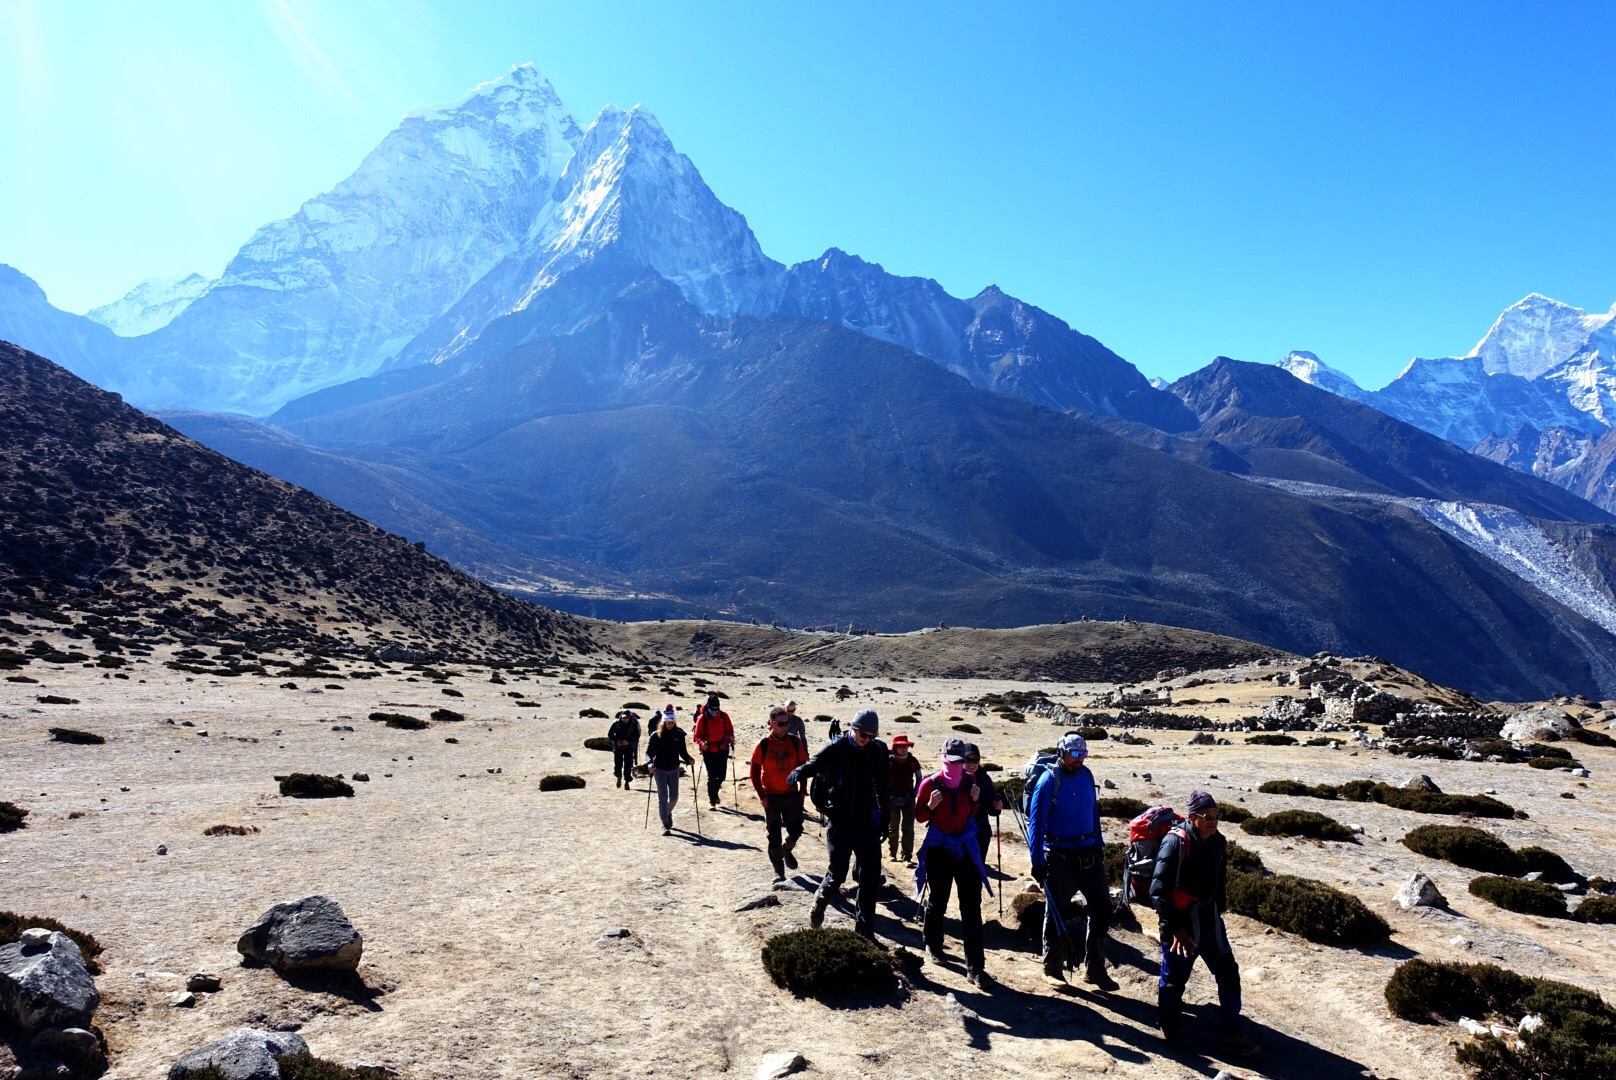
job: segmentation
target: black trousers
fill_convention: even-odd
[[[614,778],[626,783],[631,780],[634,768],[638,759],[638,740],[629,741],[627,746],[614,745]]]
[[[702,751],[703,765],[707,772],[707,790],[710,803],[716,804],[721,801],[721,788],[727,776],[728,751]]]
[[[983,888],[976,866],[968,857],[962,859],[943,849],[934,847],[923,849],[927,872],[926,882],[929,893],[924,914],[923,933],[927,946],[941,951],[946,911],[951,893],[957,889],[965,957],[968,971],[981,971],[985,963],[981,906]]]
[[[832,821],[826,830],[828,867],[816,894],[816,903],[825,903],[846,879],[851,859],[857,858],[858,910],[855,929],[868,935],[873,933],[877,897],[882,881],[881,847],[885,831],[875,822],[858,824]]]
[[[1043,933],[1043,963],[1046,971],[1055,972],[1063,968],[1067,947],[1081,949],[1087,971],[1103,972],[1105,964],[1104,946],[1110,918],[1110,895],[1101,846],[1081,851],[1051,849],[1046,852],[1047,876],[1045,881],[1046,909]],[[1071,902],[1079,891],[1085,900],[1083,908],[1077,909]],[[1060,920],[1067,934],[1060,933],[1055,920],[1057,904]]]
[[[764,805],[769,857],[776,874],[784,874],[784,854],[792,850],[803,832],[804,820],[804,801],[801,792],[767,795]]]

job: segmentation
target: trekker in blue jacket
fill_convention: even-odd
[[[1063,985],[1067,940],[1056,928],[1056,911],[1069,932],[1071,948],[1082,947],[1085,960],[1084,982],[1114,992],[1119,986],[1106,972],[1105,942],[1109,921],[1111,900],[1104,862],[1096,783],[1084,764],[1087,754],[1086,739],[1072,731],[1059,740],[1059,765],[1040,775],[1034,788],[1029,805],[1028,836],[1033,874],[1044,890],[1046,901],[1042,955],[1045,977]],[[1075,894],[1081,890],[1085,903],[1081,913],[1071,905]]]

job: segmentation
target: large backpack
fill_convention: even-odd
[[[833,787],[830,777],[823,772],[819,772],[812,776],[809,783],[809,798],[814,807],[822,814],[828,816],[832,809],[832,797]]]
[[[1058,753],[1039,752],[1035,754],[1022,769],[1023,783],[1019,803],[1023,819],[1030,821],[1032,800],[1034,789],[1039,781],[1046,773],[1055,772],[1057,786],[1061,781]]]
[[[1129,903],[1148,903],[1150,887],[1160,843],[1170,831],[1184,820],[1169,805],[1152,806],[1131,820],[1129,826],[1129,842],[1125,857],[1123,884],[1123,900]]]

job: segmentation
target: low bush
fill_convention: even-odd
[[[1381,783],[1373,786],[1371,797],[1360,801],[1376,801],[1395,808],[1421,813],[1458,816],[1465,815],[1479,817],[1507,819],[1517,816],[1517,810],[1505,803],[1486,795],[1456,795],[1399,788]],[[1342,787],[1342,795],[1346,796],[1346,786]]]
[[[1266,732],[1250,736],[1245,740],[1248,745],[1281,746],[1296,745],[1299,741],[1293,736],[1281,733]]]
[[[391,728],[406,730],[417,730],[424,729],[429,726],[427,721],[407,714],[384,712],[371,712],[368,718],[372,721],[382,723]]]
[[[1128,797],[1108,797],[1098,799],[1098,815],[1103,818],[1114,818],[1129,820],[1148,809],[1148,805],[1139,799]]]
[[[1097,741],[1109,739],[1109,734],[1107,729],[1103,727],[1089,726],[1084,726],[1077,729],[1078,733],[1082,735],[1086,741]]]
[[[279,781],[279,790],[282,795],[291,797],[315,799],[341,797],[354,797],[355,791],[346,781],[334,777],[321,774],[301,773],[291,773]]]
[[[1226,864],[1230,873],[1261,873],[1266,869],[1261,856],[1253,850],[1244,847],[1234,840],[1228,840],[1226,846]]]
[[[1440,963],[1414,959],[1399,965],[1385,987],[1385,997],[1393,1014],[1422,1024],[1438,1018],[1497,1016],[1513,1024],[1530,1013],[1542,1017],[1545,1023],[1535,1030],[1520,1033],[1518,1043],[1508,1043],[1490,1034],[1459,1046],[1456,1058],[1486,1080],[1592,1080],[1616,1075],[1616,1012],[1595,993],[1552,980],[1525,977],[1491,964]]]
[[[1600,895],[1585,898],[1572,913],[1572,919],[1579,922],[1605,924],[1616,923],[1616,897]]]
[[[1041,892],[1025,891],[1013,897],[1010,904],[1012,926],[1031,942],[1038,943],[1041,939],[1041,928],[1045,918],[1045,898]]]
[[[1388,924],[1356,898],[1321,882],[1286,875],[1266,876],[1255,873],[1230,873],[1227,890],[1231,910],[1318,943],[1342,946],[1370,945],[1384,941],[1391,935]]]
[[[1259,817],[1253,817],[1241,823],[1241,830],[1256,835],[1298,837],[1332,841],[1356,842],[1356,835],[1345,826],[1330,817],[1310,811],[1296,810],[1284,810]]]
[[[444,708],[434,709],[430,716],[431,720],[437,722],[460,722],[466,719],[464,715],[456,711]]]
[[[390,1075],[387,1070],[372,1066],[346,1066],[312,1056],[307,1051],[303,1051],[276,1058],[281,1080],[380,1080]]]
[[[644,703],[636,701],[632,701],[622,705],[621,708],[625,711],[635,711],[642,714],[650,711],[650,706]]]
[[[980,734],[981,730],[978,726],[968,723],[960,723],[952,726],[952,729],[967,734]]]
[[[30,928],[40,928],[63,933],[77,944],[91,973],[99,973],[99,966],[95,959],[103,952],[103,947],[93,935],[74,929],[48,917],[24,915],[9,911],[0,910],[0,945],[10,944],[20,939],[22,932]]]
[[[80,745],[100,745],[105,743],[105,738],[98,734],[77,729],[54,727],[48,729],[50,735],[53,740],[59,742]]]
[[[1548,849],[1538,846],[1530,846],[1518,850],[1517,853],[1522,863],[1521,873],[1538,872],[1543,880],[1556,883],[1572,883],[1580,880],[1580,875],[1558,854]]]
[[[35,698],[40,704],[52,704],[71,705],[79,703],[78,699],[57,695],[40,695]]]
[[[583,718],[603,719],[607,718],[607,713],[597,708],[585,708],[578,711],[578,717]]]
[[[1524,881],[1511,877],[1484,875],[1471,880],[1468,891],[1472,894],[1508,911],[1554,918],[1567,918],[1565,896],[1554,886],[1540,882]]]
[[[1452,863],[1459,866],[1488,873],[1514,875],[1524,872],[1521,857],[1502,840],[1482,830],[1468,826],[1422,825],[1409,832],[1403,839],[1404,846],[1417,853]]]
[[[28,816],[29,811],[10,802],[0,802],[0,833],[14,831],[22,827],[24,819]]]
[[[1586,745],[1609,748],[1616,747],[1616,739],[1606,733],[1582,727],[1573,730],[1572,735],[1573,739]]]
[[[1258,789],[1260,793],[1280,795],[1332,799],[1336,798],[1336,788],[1326,785],[1315,786],[1292,780],[1270,780],[1259,785]]]
[[[1339,738],[1324,736],[1317,736],[1306,739],[1304,745],[1310,747],[1339,746],[1344,745],[1345,740]]]
[[[613,752],[615,749],[611,739],[604,737],[592,737],[585,739],[584,744],[585,748],[591,750],[607,752]]]
[[[220,836],[241,836],[259,832],[257,826],[246,826],[235,824],[216,824],[205,829],[202,834],[209,837]]]
[[[565,774],[550,774],[541,778],[538,789],[542,792],[558,791],[584,788],[586,784],[584,778],[575,775]]]
[[[1527,763],[1529,767],[1543,770],[1556,769],[1581,768],[1581,763],[1574,758],[1565,758],[1542,756],[1537,756],[1530,759]]]
[[[1025,789],[1025,778],[1017,772],[995,780],[995,784],[1002,798],[1008,806],[1019,806]]]
[[[1252,811],[1242,806],[1219,801],[1218,805],[1221,820],[1226,824],[1238,825],[1250,819],[1254,816]]]
[[[823,998],[848,993],[888,989],[895,984],[896,972],[892,957],[878,946],[855,933],[844,929],[800,929],[771,937],[762,948],[762,964],[775,983],[796,995]]]

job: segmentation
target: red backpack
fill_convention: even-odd
[[[1169,805],[1152,806],[1130,821],[1123,882],[1123,900],[1129,903],[1149,903],[1149,893],[1159,847],[1162,840],[1174,827],[1184,821]]]

